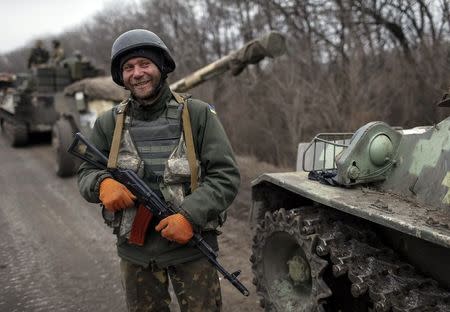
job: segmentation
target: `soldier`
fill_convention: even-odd
[[[136,203],[134,195],[123,185],[113,179],[108,173],[83,163],[78,171],[78,182],[81,194],[90,202],[102,202],[107,211],[121,214],[120,226],[114,230],[118,233],[117,246],[123,282],[129,311],[169,311],[170,296],[168,292],[169,278],[172,282],[181,311],[221,311],[221,293],[217,272],[200,252],[187,244],[195,231],[200,233],[214,249],[218,249],[216,228],[225,221],[224,211],[231,203],[237,193],[240,177],[230,144],[213,107],[202,101],[173,93],[166,82],[167,75],[174,70],[176,65],[167,47],[158,36],[148,30],[136,29],[121,34],[112,45],[111,71],[114,82],[130,91],[131,95],[127,100],[99,117],[94,126],[90,141],[101,151],[109,156],[109,167],[129,168],[135,170],[160,197],[176,208],[179,212],[162,220],[155,219],[148,210]]]
[[[61,43],[60,41],[55,39],[55,40],[52,41],[53,48],[51,56],[51,63],[54,65],[60,65],[62,61],[65,57],[64,49],[62,48]]]
[[[43,46],[43,44],[41,40],[37,40],[35,44],[35,46],[31,51],[28,61],[28,67],[29,69],[34,68],[40,65],[45,64],[49,61],[49,53]]]

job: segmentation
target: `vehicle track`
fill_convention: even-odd
[[[428,311],[443,312],[450,312],[450,292],[440,287],[436,281],[419,273],[412,265],[405,262],[391,249],[384,245],[368,222],[319,205],[312,207],[301,207],[290,210],[280,209],[273,212],[267,212],[263,221],[259,224],[253,244],[253,270],[256,276],[255,283],[261,298],[261,304],[271,311],[279,311],[281,306],[284,311],[331,311],[424,312]],[[288,243],[291,239],[297,246],[302,248],[309,262],[311,273],[311,289],[301,302],[297,297],[302,294],[297,290],[291,274],[286,271],[282,278],[286,285],[281,290],[273,287],[274,278],[268,278],[271,271],[266,249],[280,233],[285,233],[286,237],[278,241]],[[326,261],[326,265],[317,266],[317,255]],[[286,267],[291,262],[282,260]],[[273,257],[271,262],[276,262],[278,257]],[[284,254],[281,248],[277,253]],[[308,300],[309,304],[301,303]],[[329,286],[331,293],[327,291]]]

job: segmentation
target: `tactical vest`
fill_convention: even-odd
[[[186,151],[186,144],[182,132],[181,117],[183,105],[171,98],[163,114],[155,120],[149,121],[134,119],[127,113],[129,101],[122,103],[116,107],[118,113],[125,113],[124,123],[117,160],[117,167],[133,170],[157,193],[167,202],[171,203],[174,209],[178,209],[190,190],[191,173]],[[122,214],[122,219],[120,223],[119,235],[128,237],[137,209],[125,209]],[[214,220],[207,224],[204,230],[211,230],[216,229],[222,221]],[[222,214],[221,218],[226,219]]]
[[[158,183],[162,182],[166,162],[174,149],[177,147],[181,136],[181,119],[182,105],[172,100],[168,104],[166,110],[158,119],[151,121],[145,121],[137,119],[133,119],[127,115],[124,124],[124,131],[127,133],[121,137],[127,140],[132,139],[121,146],[127,146],[133,142],[138,156],[143,161],[144,169],[144,179],[153,183]],[[122,151],[119,149],[118,166],[126,165],[121,161]]]

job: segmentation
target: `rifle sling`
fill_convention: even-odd
[[[117,163],[120,144],[124,122],[124,117],[125,115],[126,105],[125,108],[118,110],[116,117],[116,120],[111,147],[108,159],[107,168],[109,169],[113,169],[117,168]]]
[[[183,104],[182,121],[183,126],[183,130],[186,146],[187,157],[191,173],[191,193],[198,187],[198,168],[193,139],[192,130],[189,111],[187,103],[187,98],[182,96],[176,92],[172,91],[172,93],[178,103]]]

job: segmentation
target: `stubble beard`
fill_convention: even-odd
[[[135,84],[141,82],[149,81],[145,84],[145,89],[141,88],[138,86],[134,86],[131,88],[131,92],[134,98],[135,97],[137,100],[142,101],[146,101],[154,99],[157,95],[157,90],[161,80],[157,80],[153,77],[145,77],[134,83]]]

